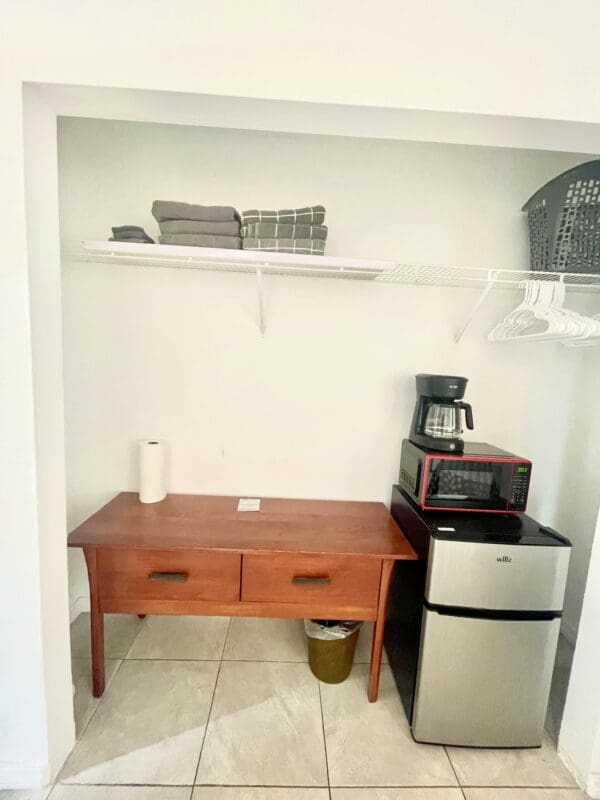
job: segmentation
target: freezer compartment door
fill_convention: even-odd
[[[413,736],[419,742],[482,747],[533,747],[541,744],[561,619],[520,621],[449,615],[425,608],[413,716]]]
[[[569,547],[508,545],[433,539],[430,550],[426,588],[426,599],[430,605],[450,606],[464,608],[510,611],[562,611],[570,552]]]

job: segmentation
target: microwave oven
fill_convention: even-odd
[[[442,511],[446,510],[503,513],[523,513],[526,509],[532,466],[530,461],[484,443],[465,443],[463,453],[459,455],[425,449],[406,439],[402,443],[400,478],[400,485],[422,510]]]

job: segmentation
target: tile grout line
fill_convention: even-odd
[[[458,775],[447,748],[446,746],[443,746],[444,751],[450,765],[453,773],[456,779],[457,785],[464,799],[466,800],[466,795],[463,787],[461,783]]]
[[[221,656],[218,667],[210,705],[206,721],[204,734],[203,736],[193,781],[192,791],[190,796],[190,800],[192,799],[196,784],[203,751],[207,735],[219,679],[221,670],[223,663],[223,655],[227,641],[231,624],[231,616],[229,619]]]
[[[160,662],[185,663],[204,663],[208,664],[221,662],[231,664],[273,664],[296,665],[303,665],[308,666],[308,662],[304,661],[287,661],[268,659],[230,659],[226,658],[222,659],[218,657],[212,658],[155,658],[135,657],[137,658],[119,659],[111,658],[110,661],[118,661],[125,660],[128,662],[147,662],[151,661]],[[355,666],[368,666],[367,662],[360,662]]]
[[[56,786],[62,783],[60,779],[61,774],[71,755],[74,751],[80,741],[97,713],[104,698],[105,694],[104,692],[101,698],[96,698],[98,700],[88,720],[78,735],[76,734],[75,743],[72,749],[66,757],[52,785],[49,793],[46,797],[46,800],[50,800]],[[105,687],[105,693],[108,688],[120,670],[123,664],[125,659],[108,659],[111,660],[119,660],[119,665]]]
[[[125,657],[115,658],[109,658],[105,657],[104,660],[106,669],[106,661],[118,661],[119,663],[113,674],[106,684],[104,692],[100,698],[93,698],[99,702],[97,702],[88,720],[78,736],[76,738],[76,743],[82,738],[97,712],[105,696],[106,691],[109,687],[125,662]],[[91,657],[89,658],[83,658],[80,660],[86,660],[90,661],[90,669],[91,667]]]
[[[468,784],[461,785],[461,788],[488,789],[503,789],[534,790],[547,792],[548,791],[584,791],[578,786],[566,786],[554,785],[550,786],[538,784],[526,785],[525,784],[513,785],[504,784],[498,785],[472,784]]]
[[[321,688],[321,681],[317,679],[319,698],[321,717],[323,738],[325,761],[326,767],[327,781],[327,785],[329,797],[329,800],[332,798],[331,789],[328,758],[326,737],[325,730],[323,707],[322,701]]]
[[[324,785],[304,784],[283,785],[275,784],[229,784],[209,783],[196,785],[184,784],[144,783],[103,783],[99,782],[93,783],[79,783],[74,782],[64,785],[69,786],[88,787],[127,788],[142,788],[146,787],[157,788],[238,788],[242,789],[251,788],[298,789],[327,789],[328,787]],[[374,788],[385,789],[389,787],[364,787],[340,787],[343,788]],[[390,787],[393,788],[433,788],[431,787]],[[455,787],[440,787],[436,786],[435,788],[457,788]]]
[[[104,654],[105,669],[106,667],[106,661],[119,661],[117,668],[105,686],[105,690],[100,698],[94,698],[98,700],[88,720],[80,732],[76,737],[74,747],[67,756],[52,785],[49,793],[45,800],[49,800],[57,785],[61,784],[60,777],[61,773],[78,743],[82,738],[96,715],[105,696],[106,692],[127,659],[127,655],[130,651],[140,631],[140,629],[133,638],[125,655],[119,658],[109,658]],[[79,659],[90,661],[91,666],[91,651],[89,656],[75,657],[71,656],[71,661]]]
[[[193,657],[185,658],[172,658],[140,657],[133,657],[125,659],[128,662],[164,662],[187,663],[217,663],[224,659],[217,657],[213,658],[197,658]]]
[[[213,663],[221,661],[225,663],[245,663],[268,664],[301,664],[308,665],[309,662],[305,660],[290,660],[270,659],[248,658],[244,659],[226,658],[214,657],[216,658],[198,658],[194,657],[184,658],[166,658],[144,657],[132,657],[127,659],[115,658],[106,659],[111,661],[126,660],[129,662],[138,661],[155,661],[184,662],[182,663],[190,662]],[[369,662],[354,662],[354,666],[368,666]],[[77,658],[73,660],[86,660],[83,658]],[[385,663],[381,666],[387,666]]]
[[[328,789],[326,785],[302,784],[285,785],[271,784],[228,784],[210,783],[191,786],[190,784],[141,783],[126,782],[122,783],[83,783],[71,782],[63,785],[70,786],[88,787],[95,786],[111,788],[128,788],[143,787],[170,788],[241,788],[312,789]],[[401,784],[369,785],[341,785],[332,788],[359,790],[368,789],[384,791],[388,789],[451,789],[462,788],[455,785],[442,784],[430,785]],[[583,790],[576,786],[554,786],[524,785],[513,786],[505,785],[500,786],[492,785],[472,784],[463,788],[506,789],[528,790],[533,789],[539,791],[563,791],[580,792]]]
[[[109,687],[127,659],[127,655],[131,650],[135,641],[141,630],[141,625],[137,632],[133,638],[127,650],[125,655],[119,658],[109,658],[104,654],[105,670],[106,668],[106,661],[120,661],[114,673],[106,684],[104,692],[100,698],[94,698],[98,700],[88,720],[80,732],[76,737],[74,747],[67,756],[56,778],[46,799],[49,800],[57,785],[61,784],[60,777],[61,773],[75,748],[84,735],[98,711]],[[91,666],[91,651],[89,657],[79,657],[83,660],[89,660]],[[71,656],[71,661],[76,660]]]
[[[105,686],[105,690],[100,698],[93,698],[98,701],[95,706],[90,717],[78,736],[76,738],[76,745],[78,741],[80,741],[93,719],[98,711],[105,696],[106,691],[120,670],[124,663],[125,659],[119,659],[120,663],[111,678]]]
[[[106,668],[106,661],[111,660],[119,660],[120,662],[113,675],[105,686],[105,690],[100,698],[96,698],[98,702],[88,721],[82,730],[79,736],[76,737],[76,743],[81,739],[95,716],[100,707],[102,701],[105,697],[106,691],[115,678],[125,662],[130,651],[141,630],[141,625],[126,651],[125,655],[118,659],[109,658],[104,654],[105,670]],[[90,662],[91,660],[91,652],[90,654]]]
[[[138,619],[140,623],[138,627],[137,631],[130,644],[123,659],[124,661],[128,659],[130,653],[136,641],[140,634],[144,623],[147,618],[146,615],[142,621]]]
[[[220,661],[223,662],[227,644],[231,626],[232,621],[232,617],[230,615],[228,622],[226,633],[224,638],[223,645],[221,652]]]

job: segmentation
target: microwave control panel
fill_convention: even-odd
[[[515,464],[513,470],[511,492],[509,500],[508,509],[512,511],[524,511],[526,507],[531,475],[531,464],[525,463],[520,464]]]

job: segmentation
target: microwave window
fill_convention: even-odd
[[[489,463],[472,462],[467,466],[460,462],[442,461],[433,461],[429,475],[427,495],[438,500],[465,501],[488,501],[498,497],[498,487],[495,478],[493,469]]]

